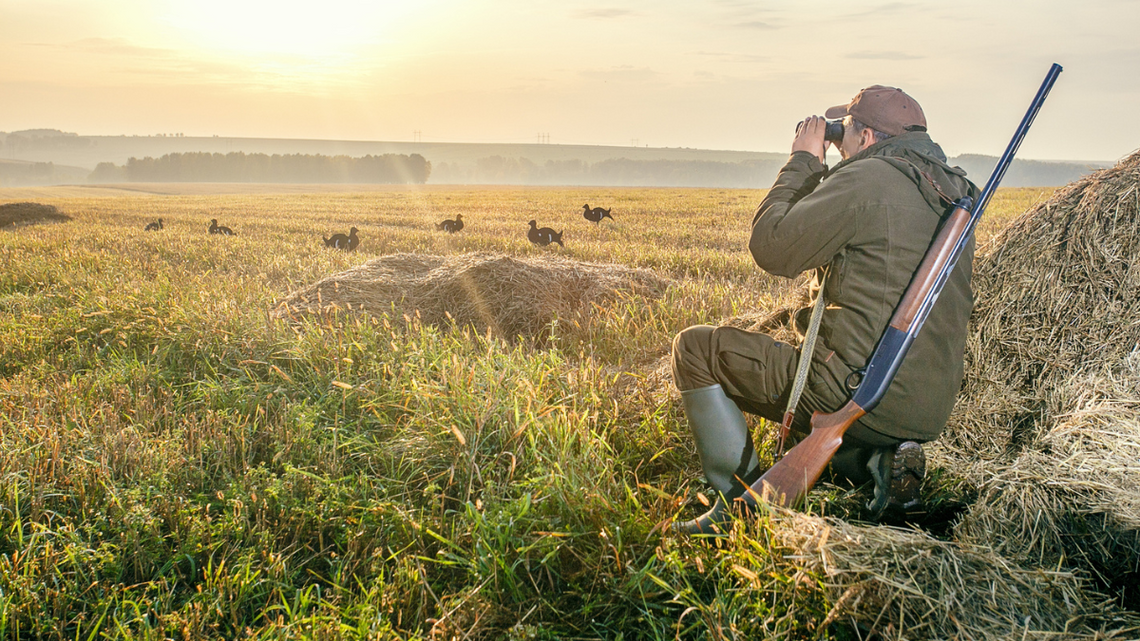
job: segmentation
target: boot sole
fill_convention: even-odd
[[[905,443],[896,453],[891,469],[890,489],[887,509],[892,511],[911,512],[920,510],[922,506],[921,487],[925,472],[925,457],[920,445],[913,447],[907,447]]]

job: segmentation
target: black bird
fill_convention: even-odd
[[[456,220],[445,220],[436,224],[436,229],[448,232],[449,233],[456,233],[464,228],[464,224],[462,220],[462,214],[457,214]]]
[[[354,227],[351,227],[349,235],[340,234],[336,234],[329,238],[322,238],[326,247],[341,249],[348,251],[354,251],[360,243],[360,239],[357,235],[358,229]]]
[[[217,219],[211,219],[211,223],[208,231],[210,234],[235,235],[232,229],[226,226],[221,226],[217,224]]]
[[[546,227],[542,228],[537,228],[535,220],[529,221],[530,228],[528,232],[528,240],[533,243],[540,246],[546,246],[552,243],[556,243],[564,247],[562,239],[563,232],[557,232],[551,228]]]
[[[583,216],[588,220],[597,224],[604,218],[614,219],[610,213],[612,209],[604,209],[600,207],[591,208],[588,204],[585,203]]]
[[[146,231],[158,231],[164,229],[163,221],[160,217],[156,222],[152,222],[146,225],[144,229]]]

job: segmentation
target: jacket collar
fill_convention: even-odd
[[[851,163],[865,158],[878,156],[893,157],[902,157],[917,163],[939,165],[948,169],[952,169],[946,165],[947,158],[939,145],[932,140],[926,132],[908,132],[877,143],[837,164],[831,171],[837,170]]]
[[[976,196],[978,191],[976,186],[966,178],[966,172],[959,167],[952,167],[947,164],[947,158],[939,145],[933,142],[926,132],[908,132],[877,143],[839,163],[828,171],[827,176],[852,163],[868,158],[880,158],[895,167],[917,185],[924,197],[936,210],[941,209],[947,199],[954,200],[966,195]]]

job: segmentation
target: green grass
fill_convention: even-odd
[[[469,189],[440,187],[344,193],[145,195],[108,191],[82,197],[67,189],[37,191],[37,201],[56,205],[74,221],[0,233],[0,638],[512,638],[516,639],[855,638],[841,626],[816,630],[831,608],[815,577],[794,574],[762,518],[719,548],[661,536],[657,524],[681,510],[695,511],[700,469],[678,406],[657,369],[673,335],[688,325],[785,304],[793,298],[793,284],[758,272],[744,248],[749,220],[764,192],[743,190]],[[566,232],[566,257],[650,268],[677,281],[660,301],[628,297],[599,312],[591,325],[542,350],[405,319],[340,314],[289,325],[268,313],[289,291],[382,254],[400,251],[542,253],[524,240],[530,218]],[[1049,190],[1012,190],[997,194],[984,235]],[[358,226],[363,241],[357,255],[326,250],[318,237]],[[580,218],[581,203],[611,206],[617,221],[596,227]],[[436,232],[431,223],[463,212],[468,228],[454,237]],[[236,229],[237,238],[217,238],[204,233],[210,217]],[[160,216],[167,231],[144,234],[141,227]],[[0,202],[27,195],[0,191]]]

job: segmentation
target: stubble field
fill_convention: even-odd
[[[802,282],[770,277],[755,268],[745,248],[749,223],[764,190],[533,188],[240,188],[180,185],[147,190],[62,188],[0,190],[0,203],[30,200],[56,206],[73,221],[0,231],[0,636],[11,638],[606,638],[860,638],[858,627],[842,618],[820,575],[793,560],[777,515],[762,515],[720,548],[662,535],[657,525],[669,516],[699,510],[700,468],[662,361],[676,332],[690,325],[762,313],[800,302]],[[672,282],[659,297],[623,296],[572,321],[555,323],[542,344],[484,336],[459,326],[431,326],[410,315],[332,311],[288,321],[272,313],[290,292],[372,259],[401,252],[449,255],[491,251],[517,257],[548,256],[649,269]],[[1053,190],[999,190],[978,233],[982,241]],[[806,510],[846,517],[867,491],[822,487]],[[524,235],[529,219],[565,232],[566,247],[534,248]],[[362,244],[353,254],[326,249],[320,238],[358,226]],[[614,219],[596,226],[581,217],[582,203],[612,208]],[[436,231],[433,223],[462,213],[467,227],[455,236]],[[235,229],[235,238],[207,235],[210,218]],[[166,230],[147,234],[142,227],[160,217]],[[770,427],[756,421],[757,436],[770,437]]]

